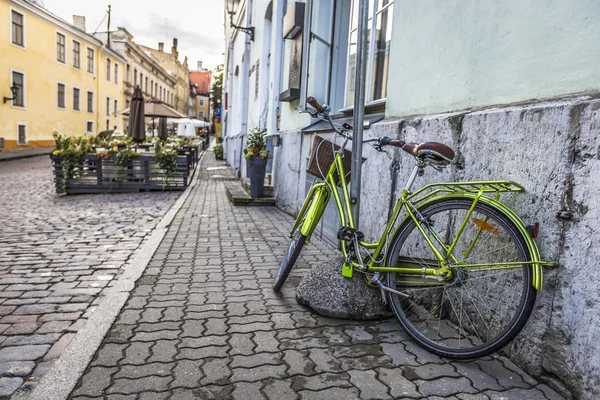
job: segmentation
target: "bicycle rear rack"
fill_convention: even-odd
[[[496,198],[502,193],[511,192],[524,192],[526,188],[512,181],[501,180],[499,181],[484,181],[462,182],[443,182],[430,184],[423,187],[408,196],[406,200],[411,200],[428,191],[430,191],[419,198],[413,203],[419,203],[428,199],[438,194],[453,193],[477,193],[482,192],[485,194],[495,194]]]

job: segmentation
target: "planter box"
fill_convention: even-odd
[[[75,194],[82,193],[111,193],[170,190],[184,190],[188,185],[191,167],[189,162],[190,156],[177,156],[177,167],[172,176],[167,177],[165,171],[159,168],[153,156],[143,155],[132,159],[126,167],[121,168],[117,166],[114,160],[103,160],[92,154],[86,154],[79,159],[75,166],[74,177],[67,180],[65,185],[62,157],[51,156],[57,193]]]

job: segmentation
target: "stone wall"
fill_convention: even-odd
[[[459,153],[459,163],[440,173],[428,168],[424,177],[418,178],[415,188],[435,181],[503,179],[513,180],[525,186],[528,191],[517,195],[504,195],[503,201],[511,206],[527,224],[539,221],[542,229],[537,240],[544,260],[558,261],[559,267],[545,270],[544,290],[538,297],[536,308],[526,328],[506,350],[512,360],[534,376],[546,381],[567,397],[591,399],[600,395],[600,341],[594,339],[600,337],[600,279],[594,272],[600,252],[598,228],[600,220],[600,101],[589,96],[548,102],[384,121],[365,131],[365,136],[388,136],[408,141],[438,141],[450,145]],[[397,200],[414,163],[412,158],[400,150],[392,149],[390,159],[365,145],[364,154],[368,159],[363,168],[361,229],[369,239],[376,239],[382,230],[391,207]],[[296,133],[282,134],[282,143],[277,162],[277,194],[279,207],[291,213],[298,213],[312,178],[304,172],[312,141],[311,135]],[[330,205],[321,231],[335,241],[336,223],[335,208]]]

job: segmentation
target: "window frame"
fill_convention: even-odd
[[[56,62],[62,65],[68,65],[66,55],[68,50],[67,41],[67,36],[63,33],[57,30],[56,29],[55,42],[55,46]],[[64,39],[64,43],[62,44],[63,48],[62,51],[63,60],[62,62],[59,58],[59,48],[61,45],[59,41],[60,36]]]
[[[67,102],[66,97],[67,86],[65,82],[58,81],[56,86],[57,90],[56,95],[57,95],[56,99],[57,99],[56,107],[60,110],[66,110],[67,106]],[[63,89],[63,105],[61,108],[60,103],[59,90],[62,85]]]
[[[14,73],[16,73],[22,75],[23,79],[22,88],[22,105],[15,105],[15,100],[11,101],[11,108],[13,108],[25,110],[27,105],[26,98],[26,89],[27,85],[26,72],[21,70],[14,69],[10,69],[10,79],[11,87],[14,86]]]
[[[94,121],[92,120],[87,120],[86,123],[86,133],[94,133]],[[89,128],[90,125],[88,124],[91,124],[91,131]]]
[[[204,112],[203,110],[199,110],[198,113],[198,119],[203,120],[204,116]]]
[[[73,68],[80,70],[81,70],[81,47],[82,49],[81,42],[80,42],[74,39],[72,41],[72,53],[73,57],[72,64]],[[75,52],[76,46],[78,49],[77,53]],[[76,59],[75,54],[77,54],[78,55]]]
[[[91,90],[87,90],[86,93],[86,109],[87,113],[92,114],[94,114],[95,110],[94,106],[95,102],[95,92]],[[91,112],[90,109],[90,100],[89,96],[90,94],[92,95],[91,100]]]
[[[112,69],[112,63],[110,58],[107,58],[106,61],[106,80],[109,82],[113,81],[112,80],[111,75],[112,77],[111,71],[112,73],[111,67]]]
[[[9,11],[9,16],[10,24],[9,22],[10,30],[10,41],[11,45],[21,49],[26,49],[27,45],[26,44],[26,14],[10,6]],[[13,27],[13,13],[21,15],[22,19],[22,27],[21,25],[22,33],[22,45],[18,44],[14,42]]]
[[[17,138],[16,143],[17,141],[17,146],[27,146],[28,144],[28,124],[25,122],[17,122],[17,129],[16,134]],[[25,142],[23,143],[20,142],[19,133],[19,127],[21,126],[25,127]]]
[[[386,10],[394,6],[396,0],[391,0],[379,10],[379,4],[380,0],[369,0],[369,7],[371,19],[368,23],[368,28],[370,31],[370,37],[368,38],[369,46],[367,53],[367,66],[365,88],[365,106],[372,106],[385,104],[387,95],[377,99],[372,98],[373,92],[373,82],[377,33],[377,20],[379,15]],[[352,25],[354,8],[354,3],[360,0],[352,0],[351,4],[350,27],[349,25],[348,45],[346,67],[346,77],[344,91],[344,108],[340,111],[350,111],[354,109],[354,104],[348,104],[348,82],[350,71],[349,65],[350,59],[350,46],[352,46],[351,40],[353,28]],[[391,20],[387,22],[393,27],[393,12],[391,13]],[[356,19],[358,20],[358,15]]]
[[[114,109],[114,115],[113,115],[116,119],[118,116],[118,99],[113,99]]]
[[[108,95],[106,98],[106,116],[109,116],[109,118],[111,114],[110,113],[111,98]]]
[[[204,103],[204,99],[199,99],[199,107],[203,107],[205,106]]]
[[[81,91],[80,87],[74,86],[73,85],[72,92],[72,107],[73,111],[80,112],[81,110]],[[77,105],[75,102],[75,91],[78,91],[78,100]],[[77,108],[74,107],[77,106]]]
[[[116,62],[114,62],[114,82],[117,86],[119,83],[119,64]]]
[[[95,49],[88,46],[86,48],[86,69],[87,73],[93,76],[95,76]],[[91,64],[90,61],[90,53],[91,55]],[[91,67],[91,72],[90,69],[90,65]]]

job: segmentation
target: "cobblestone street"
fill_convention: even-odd
[[[45,156],[0,163],[0,259],[0,399],[15,393],[27,393],[60,355],[78,330],[82,327],[107,287],[121,274],[131,257],[154,228],[180,193],[174,192],[66,196],[56,196],[49,156]]]
[[[311,266],[336,254],[334,248],[315,238],[303,251],[297,265],[279,296],[271,290],[273,278],[288,244],[287,233],[293,221],[290,216],[273,207],[232,207],[226,197],[222,175],[217,180],[207,168],[218,165],[210,151],[200,165],[200,181],[193,189],[124,307],[71,396],[75,400],[104,399],[108,400],[217,399],[418,399],[528,399],[551,400],[561,398],[546,385],[538,383],[504,357],[489,357],[471,362],[452,362],[427,353],[406,337],[394,319],[363,323],[324,318],[295,303],[295,289],[301,277]]]

